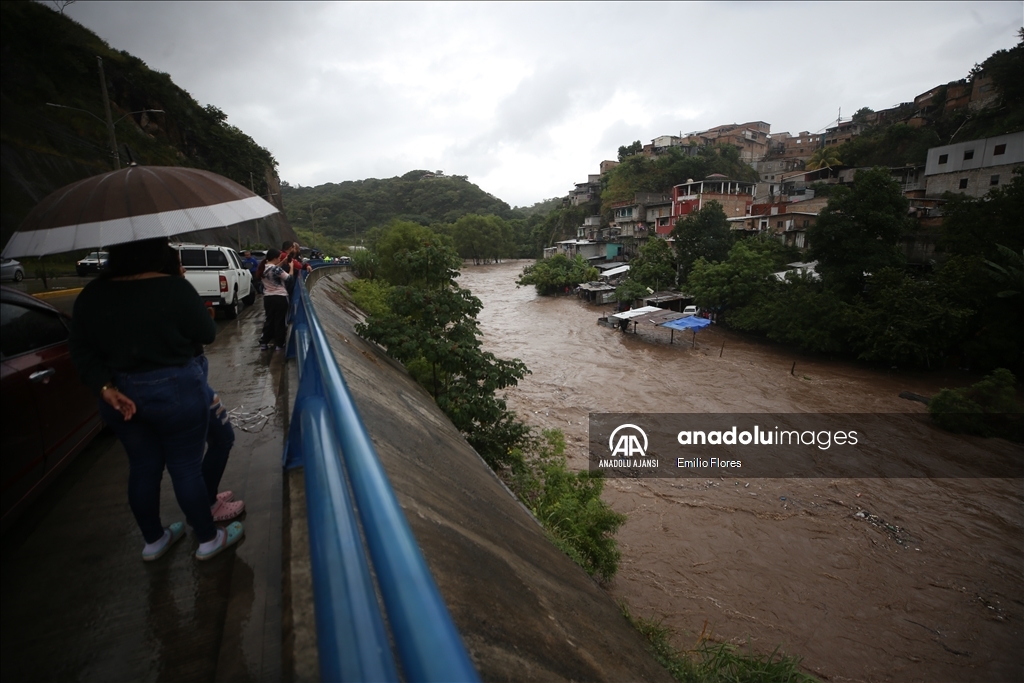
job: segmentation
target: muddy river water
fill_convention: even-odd
[[[804,668],[829,681],[1008,681],[1024,679],[1024,485],[1020,479],[713,479],[608,479],[604,499],[629,518],[617,535],[622,555],[619,572],[607,589],[636,615],[658,618],[674,629],[676,646],[690,647],[706,627],[714,639],[766,654],[776,649],[803,657]],[[964,374],[886,372],[853,363],[806,357],[713,327],[699,332],[693,349],[689,332],[670,345],[667,329],[627,334],[595,324],[611,308],[588,305],[573,297],[538,297],[533,288],[514,285],[525,262],[465,267],[459,281],[485,303],[479,318],[487,349],[501,357],[522,359],[533,372],[508,394],[510,407],[532,426],[564,430],[573,467],[586,468],[589,412],[855,413],[923,413],[925,406],[897,397],[904,389],[928,396],[944,386],[959,386],[971,380]],[[996,441],[978,446],[1006,452],[1017,447]],[[940,435],[930,449],[956,448],[956,439],[944,444]]]

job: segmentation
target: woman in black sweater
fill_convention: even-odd
[[[202,471],[209,416],[206,379],[194,349],[215,339],[217,327],[193,286],[182,278],[168,275],[169,263],[178,256],[164,238],[115,245],[109,248],[108,270],[85,287],[75,302],[70,343],[72,358],[83,380],[99,397],[100,413],[124,445],[130,464],[128,495],[130,506],[145,540],[143,560],[158,560],[185,532],[181,521],[164,528],[160,519],[160,483],[165,466],[170,474],[177,501],[201,543],[195,557],[202,560],[211,558],[239,540],[244,530],[238,521],[224,529],[215,526]]]

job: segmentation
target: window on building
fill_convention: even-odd
[[[947,163],[948,161],[948,154],[941,154],[938,159],[938,163],[939,165],[943,165]]]
[[[993,151],[993,155],[1001,155],[1005,154],[1006,148],[1006,144],[1000,144],[995,146]]]
[[[783,228],[784,224],[784,221],[778,221],[777,223],[777,227],[779,228]]]
[[[973,159],[974,154],[974,150],[966,150],[964,153],[963,160],[965,161]]]
[[[968,179],[966,178],[961,178],[959,181],[959,189],[966,189],[968,185]]]
[[[809,219],[805,219],[803,222],[803,226],[804,228],[808,228],[810,225],[810,221]]]
[[[1000,177],[999,175],[992,175],[990,179],[990,184],[991,186],[995,186],[999,185],[999,181]]]

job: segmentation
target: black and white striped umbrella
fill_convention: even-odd
[[[278,209],[240,184],[212,172],[182,167],[133,166],[75,182],[48,195],[33,208],[3,249],[3,258],[38,256],[107,246],[157,237],[166,237],[213,228],[225,227],[277,213]]]

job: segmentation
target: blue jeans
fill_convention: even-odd
[[[202,467],[203,478],[207,488],[208,499],[211,506],[215,504],[219,487],[235,437],[228,413],[222,403],[219,396],[208,384],[208,361],[204,354],[196,358],[203,372],[209,411],[209,420],[206,440],[207,448]]]
[[[160,486],[164,467],[169,471],[178,504],[201,542],[212,540],[216,534],[207,490],[202,471],[203,454],[207,438],[210,410],[206,383],[200,363],[194,360],[187,365],[137,373],[115,373],[115,383],[119,390],[135,402],[137,411],[128,422],[104,400],[99,401],[101,415],[124,445],[130,464],[128,493],[130,506],[147,544],[158,541],[165,531],[160,516]]]

